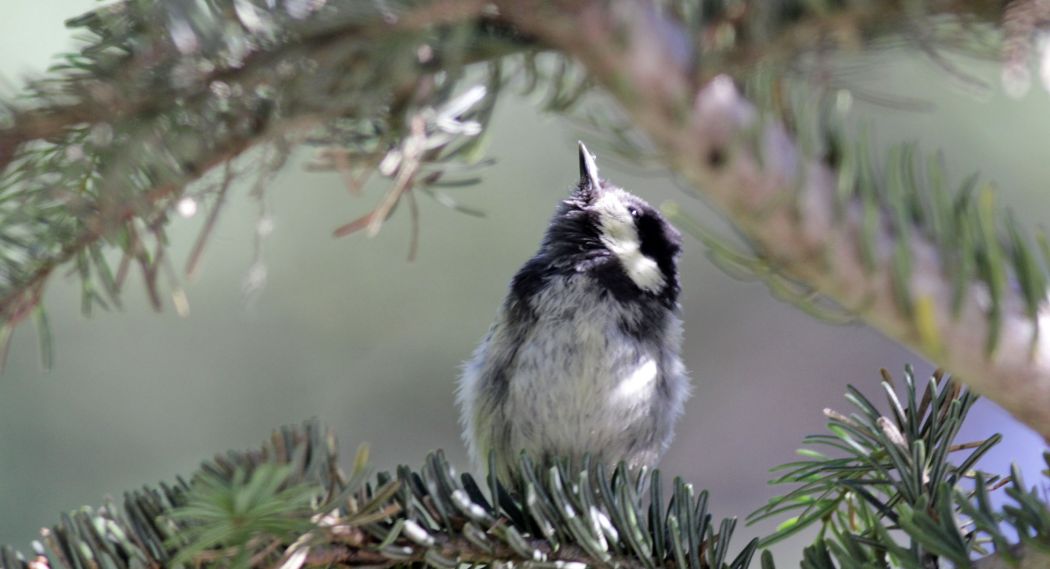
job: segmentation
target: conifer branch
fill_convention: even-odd
[[[636,569],[749,569],[760,542],[733,546],[734,520],[714,521],[707,494],[676,478],[667,497],[658,471],[643,472],[635,479],[622,466],[610,475],[602,465],[587,464],[578,472],[559,464],[537,466],[523,455],[517,485],[509,489],[492,478],[480,483],[470,474],[457,475],[439,452],[429,455],[421,468],[399,467],[395,473],[368,474],[368,447],[360,447],[348,476],[340,468],[333,434],[314,422],[278,430],[260,450],[226,453],[204,463],[191,479],[125,493],[122,503],[78,510],[43,532],[31,560],[7,547],[0,548],[0,569],[49,569],[161,567],[431,567],[453,569],[464,564],[492,566],[506,562],[533,569],[576,569],[585,566]],[[939,374],[921,386],[908,369],[899,396],[884,371],[888,408],[885,413],[851,386],[847,397],[856,409],[849,416],[828,411],[830,435],[808,436],[803,460],[782,467],[777,483],[798,485],[754,515],[758,518],[797,514],[764,542],[769,543],[814,523],[824,529],[804,555],[802,569],[873,567],[920,569],[931,567],[1041,567],[1050,551],[1050,508],[1037,490],[1026,487],[1017,471],[1000,478],[977,471],[977,462],[1001,437],[961,444],[954,440],[976,397]],[[991,508],[988,493],[1003,490],[1010,501],[1000,510]],[[768,550],[762,553],[762,569],[776,569]]]
[[[42,542],[34,543],[36,558],[30,561],[8,548],[0,549],[0,569],[74,569],[78,567],[178,567],[182,566],[269,567],[402,567],[416,565],[452,569],[464,563],[491,565],[509,562],[536,569],[592,566],[633,568],[748,569],[757,539],[731,553],[732,519],[714,524],[706,492],[694,493],[692,486],[676,479],[669,503],[665,503],[658,473],[643,473],[634,480],[622,466],[609,476],[602,465],[576,476],[561,466],[538,468],[523,457],[524,478],[519,488],[506,488],[492,479],[483,491],[470,475],[457,476],[440,452],[429,455],[422,469],[399,467],[396,473],[368,474],[366,446],[359,450],[349,477],[340,471],[334,436],[314,422],[278,430],[261,450],[220,455],[203,465],[193,479],[127,493],[122,504],[78,511],[42,533]],[[643,502],[643,491],[656,506],[649,509]]]
[[[990,475],[976,468],[982,456],[1002,440],[999,435],[961,444],[954,440],[977,397],[938,371],[923,387],[910,368],[906,368],[900,393],[895,379],[883,369],[882,385],[886,398],[885,412],[851,385],[846,396],[854,409],[847,414],[825,409],[829,434],[807,436],[800,460],[778,467],[774,484],[789,484],[794,487],[751,515],[750,521],[789,516],[762,544],[772,544],[815,524],[821,528],[818,539],[804,551],[802,569],[826,569],[876,566],[915,569],[943,566],[946,561],[956,567],[1041,566],[1050,554],[1050,509],[1038,488],[1028,488],[1016,468],[1007,476]],[[1009,501],[999,512],[991,506],[990,493],[1005,492]],[[1043,456],[1050,467],[1050,451]]]

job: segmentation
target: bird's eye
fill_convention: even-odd
[[[633,206],[630,206],[627,208],[630,214],[633,218],[637,218],[640,217],[641,213],[639,209]]]

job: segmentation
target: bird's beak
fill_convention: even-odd
[[[579,157],[580,183],[581,188],[588,188],[594,191],[600,190],[601,186],[599,179],[597,167],[594,158],[582,141],[578,141]]]

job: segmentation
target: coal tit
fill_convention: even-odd
[[[593,156],[579,143],[580,180],[568,199],[560,203],[535,256],[517,272],[495,320],[470,360],[465,363],[457,394],[466,443],[474,463],[485,469],[491,451],[497,476],[505,482],[515,481],[520,452],[524,450],[542,464],[563,457],[578,465],[584,455],[613,467],[622,460],[630,467],[653,466],[668,447],[690,389],[687,373],[680,358],[681,330],[677,265],[681,244],[680,235],[657,210],[641,199],[600,179]]]

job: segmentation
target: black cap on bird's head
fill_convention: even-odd
[[[680,236],[658,211],[641,198],[600,179],[595,159],[581,141],[578,146],[579,179],[568,199],[563,200],[553,218],[543,241],[540,254],[526,265],[519,279],[522,290],[533,288],[524,285],[540,275],[552,270],[567,270],[573,273],[587,272],[611,289],[618,299],[625,300],[657,297],[669,306],[675,303],[678,290],[676,260],[680,250]]]

